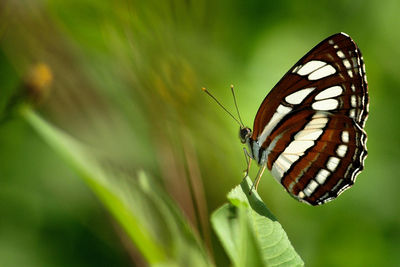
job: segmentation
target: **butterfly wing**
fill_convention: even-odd
[[[363,168],[363,163],[367,154],[366,145],[366,135],[363,129],[368,115],[368,96],[364,62],[360,51],[352,39],[344,33],[339,33],[329,37],[317,45],[294,65],[284,76],[265,98],[258,111],[254,123],[252,141],[257,143],[261,148],[258,152],[261,158],[262,153],[267,153],[267,166],[271,171],[273,175],[285,188],[295,198],[313,205],[321,204],[333,199],[346,189],[353,185],[357,175]]]

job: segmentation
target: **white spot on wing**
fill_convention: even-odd
[[[336,69],[332,66],[331,65],[327,65],[323,67],[310,74],[308,77],[309,80],[317,80],[326,77],[335,73],[336,73]]]
[[[314,141],[318,139],[319,137],[323,132],[323,130],[321,129],[306,129],[299,131],[295,136],[295,140],[312,141]]]
[[[351,109],[349,113],[349,116],[354,119],[356,119],[355,110],[356,109]]]
[[[263,131],[259,137],[257,141],[259,145],[262,145],[275,126],[277,125],[282,118],[292,110],[292,108],[283,106],[284,105],[279,105],[276,111],[268,123],[265,127]]]
[[[336,151],[337,155],[341,157],[344,157],[346,155],[347,149],[347,145],[342,145],[344,144],[340,145],[339,145]]]
[[[315,98],[315,100],[319,100],[329,98],[335,97],[339,95],[343,92],[343,88],[340,86],[335,86],[327,88],[319,93]]]
[[[351,64],[350,63],[347,59],[343,59],[343,63],[346,68],[346,69],[350,69],[351,68]]]
[[[312,180],[311,180],[305,189],[303,190],[306,196],[307,194],[308,198],[315,190],[318,186],[318,183],[316,181]]]
[[[346,143],[350,142],[349,141],[349,132],[347,131],[343,131],[342,133],[342,137],[341,137],[343,142]]]
[[[277,180],[279,183],[285,173],[287,172],[294,162],[296,162],[299,158],[299,156],[295,155],[285,155],[281,154],[275,161],[271,170],[271,172],[276,180]]]
[[[344,53],[340,50],[336,52],[339,58],[345,58],[345,57]]]
[[[300,69],[302,65],[300,65],[296,66],[293,70],[292,73],[298,73],[296,72]]]
[[[328,43],[332,45],[334,44],[334,41],[333,40],[329,40]]]
[[[336,49],[338,49],[338,45],[335,44],[334,47]]]
[[[286,148],[282,154],[286,153],[293,154],[303,155],[305,151],[309,148],[314,145],[314,142],[312,141],[305,141],[293,140]]]
[[[315,178],[320,185],[324,184],[327,178],[330,174],[330,172],[324,169],[320,169],[316,176],[316,178]]]
[[[328,119],[325,115],[318,113],[316,114],[315,114],[310,122],[306,125],[305,129],[310,129],[321,128],[321,129],[325,127],[325,126],[328,121]],[[324,117],[321,117],[322,116]]]
[[[299,159],[299,156],[295,155],[285,155],[285,158],[289,161],[293,163]]]
[[[295,92],[287,96],[286,95],[285,101],[291,104],[299,104],[316,88],[314,87],[312,88],[306,88]]]
[[[348,70],[348,75],[351,77],[349,78],[353,78],[353,74],[352,70]]]
[[[290,109],[292,108],[288,107],[282,105],[279,105],[277,109],[277,112],[282,114],[286,114],[290,112],[292,110]]]
[[[352,107],[356,107],[357,105],[357,100],[355,95],[352,95],[351,98],[351,105]]]
[[[298,195],[298,197],[302,199],[303,197],[304,199],[305,195],[303,191],[300,191]]]
[[[283,168],[285,172],[290,168],[293,163],[299,159],[299,156],[295,155],[281,155],[279,158],[279,162]]]
[[[312,108],[315,110],[320,110],[324,111],[333,110],[337,108],[339,104],[338,100],[334,99],[328,99],[324,100],[318,101],[312,104]]]
[[[322,61],[316,60],[312,60],[308,62],[305,65],[301,66],[299,70],[297,70],[297,73],[302,76],[307,75],[326,65],[327,63]]]
[[[356,89],[354,84],[352,84],[351,87],[351,88],[354,93]]]
[[[335,171],[340,161],[340,159],[336,157],[330,157],[326,165],[329,170],[333,172],[334,171]]]

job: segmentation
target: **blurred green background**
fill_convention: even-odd
[[[260,184],[259,193],[285,229],[293,245],[308,266],[400,266],[400,207],[399,202],[400,114],[399,109],[400,89],[400,2],[396,0],[380,1],[260,1],[252,0],[192,1],[176,0],[162,1],[118,0],[114,1],[74,0],[24,0],[20,1],[2,0],[0,4],[0,107],[2,111],[33,65],[43,61],[54,73],[50,96],[37,108],[44,118],[93,149],[96,157],[104,166],[134,174],[141,170],[157,179],[177,202],[193,226],[199,231],[219,267],[229,263],[208,223],[209,214],[225,201],[227,192],[241,181],[245,163],[236,124],[199,89],[205,86],[232,111],[233,105],[228,85],[234,84],[243,120],[251,128],[256,111],[267,93],[290,67],[311,48],[329,35],[342,31],[348,33],[356,42],[362,51],[366,65],[370,97],[370,115],[366,125],[369,156],[355,186],[331,203],[318,207],[312,207],[293,200],[267,171]],[[15,116],[0,125],[0,266],[144,266],[144,260],[126,238],[124,233],[87,187],[56,153],[43,142],[22,118]],[[251,177],[255,177],[256,169],[253,165]]]

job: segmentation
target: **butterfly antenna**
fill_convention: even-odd
[[[206,93],[213,99],[217,102],[217,104],[229,114],[240,126],[244,126],[243,125],[238,119],[233,116],[231,112],[230,112],[215,98],[207,89],[203,87],[202,90]]]
[[[234,87],[233,85],[229,86],[231,87],[231,91],[233,96],[234,102],[238,116],[242,127],[244,127],[243,121],[242,121],[238,107],[234,91]]]

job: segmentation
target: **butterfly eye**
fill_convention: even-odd
[[[240,139],[243,144],[247,142],[246,141],[251,135],[251,129],[246,127],[244,128],[240,128],[239,135]]]

